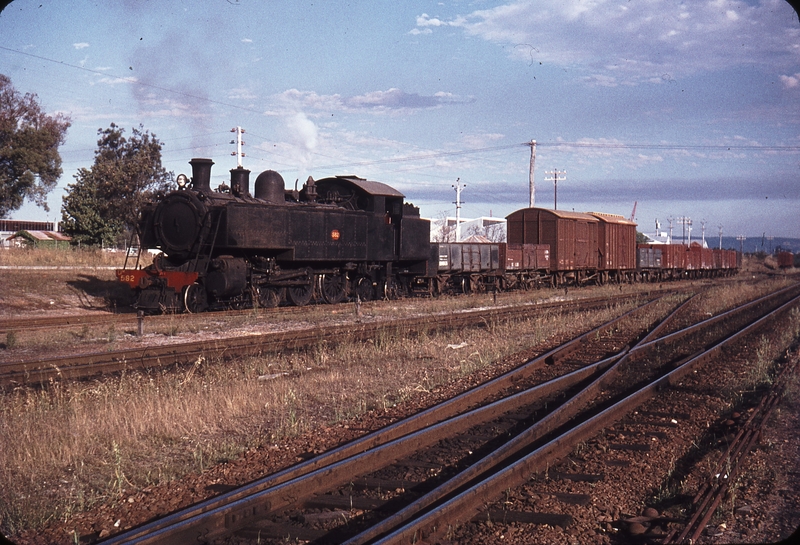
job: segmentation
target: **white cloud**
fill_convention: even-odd
[[[675,77],[745,65],[756,65],[785,70],[800,64],[800,27],[791,7],[783,0],[762,0],[757,4],[740,0],[717,0],[713,2],[672,3],[661,0],[639,0],[622,5],[602,0],[516,0],[490,9],[476,11],[447,21],[424,14],[416,18],[417,29],[433,30],[443,26],[460,27],[467,34],[506,46],[512,57],[531,64],[553,64],[602,72],[612,70],[617,84],[647,82],[668,73]],[[586,80],[594,84],[609,84],[594,76]]]
[[[248,38],[244,38],[240,41],[243,43],[253,43],[253,40]]]
[[[103,77],[95,80],[95,82],[108,85],[131,84],[138,83],[138,78],[134,77],[120,78],[122,77]],[[94,82],[91,83],[94,84]]]
[[[381,113],[388,113],[441,107],[450,104],[460,104],[474,102],[474,97],[463,97],[447,92],[438,92],[431,95],[421,95],[414,93],[408,93],[396,88],[391,88],[385,91],[381,90],[369,92],[361,95],[346,97],[338,94],[330,95],[320,95],[314,92],[290,89],[274,97],[278,107],[267,114],[278,115],[285,110],[295,111],[299,109],[306,111],[310,110]]]
[[[259,97],[249,89],[243,88],[236,88],[228,90],[227,100],[253,100]]]
[[[85,42],[81,42],[79,43],[74,43],[73,46],[76,50],[79,50],[87,48],[91,45],[90,44]]]
[[[796,88],[800,86],[800,72],[793,75],[795,76],[780,75],[780,79],[783,84],[785,88],[789,89],[790,88]]]

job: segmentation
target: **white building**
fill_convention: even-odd
[[[430,241],[435,242],[454,242],[458,240],[463,242],[471,240],[481,242],[506,242],[506,218],[482,217],[471,219],[462,217],[457,227],[456,217],[447,217],[442,219],[431,220],[431,234]]]

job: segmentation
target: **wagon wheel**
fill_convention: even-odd
[[[322,274],[319,278],[320,293],[324,301],[329,304],[337,304],[345,299],[347,292],[347,277],[343,274]]]
[[[286,290],[287,299],[295,306],[305,306],[311,301],[313,294],[313,285],[309,283],[310,284],[306,284],[288,287]]]
[[[183,297],[184,309],[189,313],[197,313],[205,311],[208,307],[208,302],[205,288],[199,284],[195,283],[185,287],[183,290]]]
[[[260,287],[257,289],[258,305],[263,308],[273,308],[279,306],[283,300],[285,295],[285,288],[280,288]]]
[[[372,280],[368,277],[363,276],[357,278],[355,285],[355,293],[361,301],[368,301],[373,299],[374,292],[373,287]]]
[[[394,300],[399,298],[400,294],[400,287],[396,281],[392,278],[388,278],[384,284],[384,298],[387,300]]]
[[[461,293],[465,294],[469,294],[472,293],[471,283],[469,277],[462,277],[460,280],[460,285]]]

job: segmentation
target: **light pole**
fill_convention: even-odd
[[[460,197],[463,190],[466,186],[466,184],[461,185],[460,180],[458,177],[456,183],[452,185],[456,192],[456,201],[453,203],[456,204],[456,242],[460,242],[460,211],[462,203]]]

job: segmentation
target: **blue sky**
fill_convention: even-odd
[[[91,166],[99,129],[114,123],[128,130],[141,124],[164,143],[163,158],[166,169],[187,174],[191,157],[210,157],[215,161],[213,187],[224,181],[236,163],[230,128],[245,128],[244,166],[257,174],[268,167],[282,173],[288,188],[310,176],[353,174],[394,185],[429,218],[455,214],[455,180],[464,183],[462,216],[504,215],[528,205],[529,141],[536,140],[536,206],[554,207],[554,188],[547,171],[567,171],[558,183],[558,208],[630,215],[635,202],[640,231],[652,232],[655,220],[691,216],[694,238],[700,236],[703,220],[709,236],[746,234],[800,237],[800,29],[797,15],[785,0],[711,1],[604,0],[266,2],[254,0],[122,1],[118,2],[14,0],[0,14],[0,69],[20,92],[35,92],[46,111],[67,113],[73,121],[62,151],[64,174],[49,200],[50,214],[30,204],[11,217],[42,220],[60,217],[61,198],[78,168]]]

